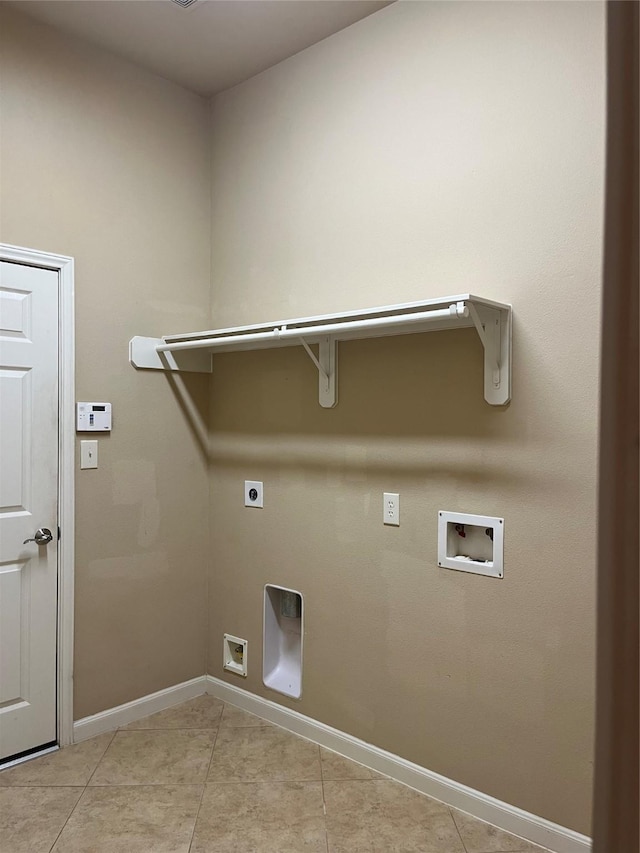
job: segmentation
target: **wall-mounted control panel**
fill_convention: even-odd
[[[103,432],[111,430],[112,422],[112,407],[111,403],[105,402],[78,402],[76,405],[77,423],[76,430],[79,432],[96,431]]]
[[[504,576],[504,519],[500,518],[445,511],[438,511],[438,567],[500,578]]]

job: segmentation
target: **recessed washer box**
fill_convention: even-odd
[[[247,640],[225,633],[223,637],[223,669],[233,672],[244,677],[247,677]]]
[[[499,578],[504,576],[504,518],[443,511],[438,512],[438,567]]]

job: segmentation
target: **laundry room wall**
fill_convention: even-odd
[[[113,431],[99,437],[99,469],[80,471],[76,464],[75,719],[86,716],[203,674],[205,666],[205,562],[209,558],[206,423],[208,376],[173,380],[159,372],[137,372],[128,363],[128,341],[134,335],[158,335],[201,327],[208,323],[210,275],[208,108],[207,101],[108,53],[25,17],[3,3],[0,7],[0,241],[75,257],[76,398],[113,403]]]
[[[396,3],[212,100],[212,328],[365,308],[468,292],[514,304],[513,399],[505,409],[487,406],[482,395],[482,347],[473,329],[340,344],[339,402],[335,410],[318,407],[316,370],[301,347],[215,356],[211,398],[212,505],[209,672],[474,788],[585,834],[590,830],[594,688],[597,405],[605,118],[604,9],[603,3]],[[304,593],[306,626],[302,699],[288,699],[263,687],[261,662],[263,586],[276,583]],[[436,537],[439,509],[505,517],[504,578],[500,580],[437,568]],[[247,681],[222,670],[223,631],[249,640]],[[400,527],[382,524],[382,492],[400,492]],[[264,481],[264,509],[243,507],[243,480]]]

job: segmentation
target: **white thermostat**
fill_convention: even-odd
[[[111,403],[103,402],[77,402],[77,431],[98,431],[102,432],[111,430],[112,416],[112,407]]]

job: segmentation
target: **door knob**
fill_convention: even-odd
[[[36,532],[34,538],[24,540],[23,544],[26,544],[30,542],[35,542],[39,545],[45,545],[52,541],[53,537],[52,532],[47,528],[39,528]]]

